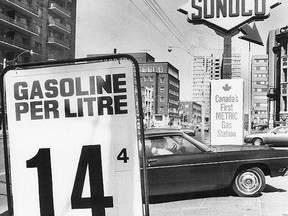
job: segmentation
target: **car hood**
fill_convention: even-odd
[[[271,149],[270,147],[266,146],[262,146],[246,145],[213,145],[215,146],[211,146],[212,150],[216,152],[234,151],[239,151],[256,150],[267,150]]]

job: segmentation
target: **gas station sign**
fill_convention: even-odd
[[[188,3],[178,9],[181,12],[187,15],[188,21],[194,24],[205,24],[213,26],[216,28],[222,29],[225,31],[230,31],[252,20],[262,20],[268,18],[270,14],[270,10],[280,4],[281,0],[188,0]]]
[[[132,62],[128,60],[121,60],[121,62],[114,61],[57,66],[14,69],[8,70],[4,76],[4,89],[9,139],[8,152],[10,163],[9,171],[11,180],[11,195],[14,216],[28,215],[33,216],[61,216],[65,215],[74,216],[110,216],[143,215],[142,203],[138,146],[135,92],[133,66]]]
[[[237,144],[243,144],[243,140],[244,130],[243,125],[244,121],[243,116],[244,105],[243,103],[244,87],[244,83],[243,79],[234,79],[228,80],[222,79],[224,80],[211,80],[211,115],[211,133],[210,133],[212,145]]]

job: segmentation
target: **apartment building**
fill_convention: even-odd
[[[241,58],[241,53],[232,53],[231,62],[232,75],[232,79],[239,78],[243,77],[242,76],[241,71],[242,73]]]
[[[153,117],[154,126],[168,126],[168,122],[173,122],[174,125],[178,125],[179,122],[180,124],[179,111],[180,85],[179,72],[174,66],[167,62],[150,62],[146,63],[139,63],[141,81],[141,85],[153,89]]]
[[[221,66],[220,59],[216,58],[212,55],[210,56],[196,56],[194,57],[193,66],[193,73],[192,77],[193,81],[192,96],[192,101],[200,104],[204,106],[205,112],[205,121],[209,121],[210,111],[210,80],[219,80],[221,77]]]
[[[262,125],[266,125],[268,122],[268,100],[267,96],[268,86],[268,56],[266,55],[253,55],[252,58],[251,66],[252,70],[252,102],[251,100],[252,106],[251,119],[253,123],[253,126]]]
[[[71,59],[75,59],[75,35],[76,13],[76,0],[0,0],[0,60],[2,68],[4,64],[15,64],[31,62],[37,62],[53,60]]]

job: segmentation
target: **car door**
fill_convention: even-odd
[[[274,130],[273,130],[269,136],[267,136],[267,140],[266,143],[276,147],[288,146],[288,132],[287,127],[279,127]]]
[[[210,190],[217,188],[217,176],[218,162],[209,162],[215,153],[204,151],[196,146],[188,140],[180,136],[164,136],[167,142],[165,150],[170,151],[170,153],[162,151],[163,154],[157,154],[154,148],[156,149],[155,138],[149,140],[147,143],[151,142],[151,154],[148,153],[147,163],[148,177],[148,182],[149,194],[152,195],[169,194],[190,192]],[[182,139],[181,143],[178,141]]]

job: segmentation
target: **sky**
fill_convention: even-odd
[[[181,87],[180,90],[180,100],[191,100],[191,85],[192,75],[191,71],[193,55],[209,55],[213,53],[217,55],[222,55],[223,49],[223,38],[219,36],[211,29],[204,25],[193,25],[187,21],[187,16],[176,10],[186,4],[188,0],[91,0],[86,0],[77,2],[76,33],[76,58],[80,58],[87,57],[88,54],[112,54],[115,47],[118,53],[146,52],[153,56],[157,62],[169,62],[179,70]],[[262,21],[255,22],[263,42],[265,46],[260,46],[256,44],[251,44],[251,49],[249,53],[249,43],[238,38],[244,34],[240,33],[232,38],[232,52],[242,53],[242,76],[246,81],[249,76],[249,56],[266,54],[266,43],[269,30],[274,30],[288,25],[288,0],[282,0],[282,4],[271,10],[270,17]],[[168,52],[169,46],[172,46],[172,51]],[[184,47],[189,47],[189,54],[187,51]],[[160,14],[162,20],[156,15]]]

